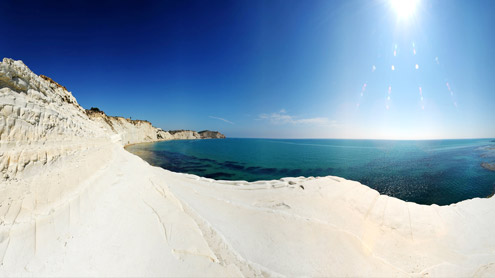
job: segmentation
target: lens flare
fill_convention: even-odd
[[[389,110],[390,106],[391,96],[391,92],[392,88],[390,84],[388,87],[386,101],[386,109]]]
[[[395,71],[395,66],[393,65],[391,65],[391,70],[394,71]]]
[[[419,86],[419,91],[421,103],[421,107],[423,111],[424,109],[424,104],[423,102],[424,100],[422,92],[422,88],[423,87]]]
[[[450,86],[449,82],[446,82],[446,87],[447,85],[448,91],[449,91],[451,96],[453,96],[453,92]]]
[[[416,71],[417,70],[419,69],[419,65],[417,63],[415,66]]]
[[[361,90],[360,96],[363,96],[365,91],[367,87],[367,83],[364,83]]]

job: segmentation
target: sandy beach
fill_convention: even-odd
[[[92,276],[251,277],[297,276],[408,277],[428,276],[437,277],[495,277],[495,198],[469,200],[448,206],[419,205],[383,195],[360,183],[337,177],[297,177],[255,182],[213,180],[192,175],[176,173],[152,166],[123,148],[126,144],[175,138],[158,138],[157,134],[167,135],[145,122],[136,123],[118,120],[111,129],[105,119],[101,121],[90,118],[67,90],[54,82],[35,75],[22,62],[5,59],[0,65],[1,167],[3,179],[0,186],[0,276]],[[181,139],[194,139],[196,135],[189,133]]]

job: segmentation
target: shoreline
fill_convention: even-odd
[[[337,176],[332,174],[328,175],[307,175],[281,176],[277,175],[270,179],[243,179],[242,174],[240,179],[235,179],[228,177],[225,179],[219,179],[216,177],[211,176],[211,177],[201,175],[200,173],[188,173],[186,169],[184,172],[175,172],[181,174],[188,174],[195,175],[202,178],[209,178],[218,181],[245,182],[255,182],[266,181],[279,180],[287,178],[301,178],[323,178],[329,176]],[[362,183],[363,185],[375,190],[381,194],[390,197],[396,198],[402,201],[416,204],[421,205],[436,205],[441,207],[446,206],[454,205],[466,201],[476,199],[485,199],[490,198],[494,195],[495,191],[495,187],[491,188],[487,195],[481,195],[452,202],[444,204],[434,203],[424,203],[401,199],[400,197],[395,196],[384,193],[382,193],[378,190],[366,184]],[[159,140],[161,141],[147,142],[142,142],[124,146],[125,150],[141,158],[151,165],[156,167],[160,167],[166,170],[171,171],[180,171],[181,169],[177,170],[173,170],[164,168],[155,162],[155,164],[152,164],[153,161],[148,161],[149,159],[145,153],[154,152],[147,149],[143,150],[139,149],[135,150],[137,152],[135,153],[127,148],[130,146],[137,145],[152,144],[161,142],[166,141],[173,141],[171,140]],[[483,165],[485,164],[494,164],[492,163],[481,163],[480,167],[485,169],[490,170]],[[231,139],[245,139],[250,140],[254,138],[228,138]],[[350,180],[354,181],[359,182],[358,180],[341,177]],[[229,162],[235,162],[235,160],[231,158]],[[269,166],[276,168],[279,166]],[[297,139],[289,139],[292,140],[299,140]],[[249,165],[245,167],[252,166],[253,165]],[[206,156],[201,159],[207,158]],[[236,173],[234,170],[234,174]]]

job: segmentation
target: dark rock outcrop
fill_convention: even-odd
[[[201,139],[222,139],[226,138],[225,135],[224,135],[217,131],[203,130],[204,131],[200,131],[199,134],[201,137]]]

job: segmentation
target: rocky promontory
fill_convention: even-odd
[[[225,135],[224,135],[217,131],[203,130],[204,131],[200,131],[199,134],[201,137],[201,139],[224,139],[226,138]]]

